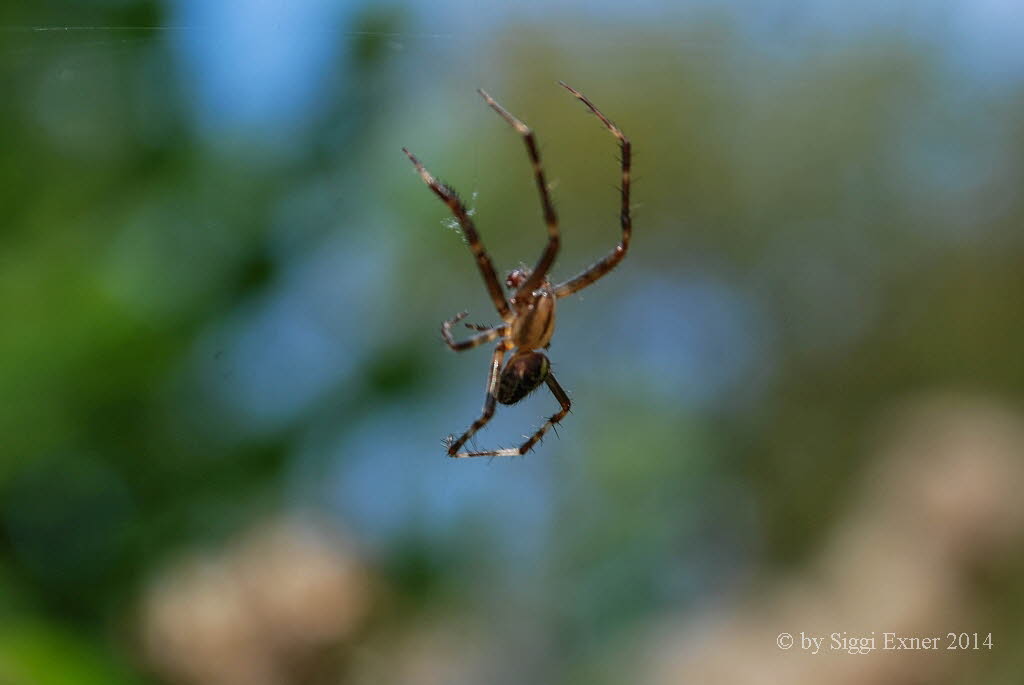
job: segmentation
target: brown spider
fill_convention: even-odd
[[[447,205],[457,221],[475,258],[491,299],[504,323],[490,328],[466,324],[479,332],[463,342],[455,342],[451,327],[468,315],[463,312],[442,324],[442,338],[453,351],[462,351],[498,339],[490,364],[482,415],[456,440],[452,434],[444,441],[450,457],[512,456],[525,454],[542,438],[548,429],[561,421],[570,410],[570,399],[551,373],[549,360],[539,349],[548,347],[554,331],[556,300],[574,293],[593,283],[613,269],[626,254],[631,236],[630,195],[630,173],[631,145],[625,135],[582,94],[563,82],[558,82],[589,108],[618,140],[621,152],[621,241],[608,255],[578,275],[558,285],[552,285],[547,275],[557,255],[560,243],[558,221],[550,198],[533,132],[482,90],[478,91],[490,107],[522,135],[532,164],[548,232],[547,246],[533,269],[517,268],[508,274],[505,283],[512,294],[506,301],[491,260],[481,242],[470,215],[454,190],[431,175],[413,154],[402,148],[425,182]],[[460,448],[493,417],[496,402],[512,406],[534,391],[544,381],[561,406],[561,410],[552,416],[521,447],[477,452],[459,452]],[[503,369],[505,354],[515,350]]]

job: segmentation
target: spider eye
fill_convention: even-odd
[[[509,272],[506,278],[506,286],[510,289],[518,289],[521,284],[528,278],[530,272],[526,269],[518,268]]]

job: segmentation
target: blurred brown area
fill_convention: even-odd
[[[912,401],[889,415],[883,423],[850,511],[836,524],[826,546],[805,568],[796,569],[745,600],[738,600],[707,615],[687,617],[650,630],[652,645],[641,660],[647,683],[821,683],[850,684],[978,682],[993,651],[1012,652],[1012,643],[992,630],[1004,599],[981,581],[1012,562],[1019,565],[1024,529],[1024,501],[1019,494],[1024,475],[1024,415],[999,403],[951,393]],[[782,632],[795,637],[796,643],[781,649],[775,639]],[[801,642],[801,636],[825,637],[819,646]],[[900,642],[899,638],[930,638],[927,643]],[[966,650],[961,644],[961,632],[970,634]]]
[[[351,546],[309,520],[292,516],[263,523],[223,550],[181,558],[173,567],[160,573],[143,593],[140,623],[145,658],[172,683],[217,685],[280,685],[309,682],[330,656],[349,643],[373,606],[371,574]]]

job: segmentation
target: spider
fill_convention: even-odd
[[[490,258],[484,248],[468,211],[454,190],[434,177],[410,151],[402,149],[427,185],[446,204],[458,223],[476,261],[489,295],[503,323],[490,327],[465,324],[478,333],[458,343],[452,335],[452,327],[468,315],[464,311],[441,325],[443,341],[454,351],[459,352],[496,340],[487,378],[485,399],[481,415],[457,440],[450,434],[444,441],[449,457],[523,456],[540,441],[548,430],[560,422],[571,409],[571,400],[552,374],[549,360],[541,350],[549,347],[554,330],[556,301],[583,289],[611,271],[625,257],[631,237],[630,192],[631,145],[626,136],[582,93],[560,81],[561,85],[588,108],[618,140],[621,154],[621,241],[609,254],[578,275],[554,286],[547,276],[560,247],[558,220],[550,197],[533,131],[505,109],[483,90],[477,90],[488,105],[522,136],[532,165],[548,235],[547,245],[533,269],[521,266],[508,273],[504,283],[511,293],[506,300]],[[544,382],[560,405],[560,409],[519,447],[481,451],[460,451],[464,444],[492,418],[497,403],[513,406],[539,387]],[[510,351],[512,355],[504,366],[505,357]]]

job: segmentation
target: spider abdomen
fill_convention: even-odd
[[[519,353],[509,361],[500,376],[497,394],[497,399],[501,404],[512,405],[523,399],[540,385],[547,377],[551,366],[545,355],[539,352]]]

